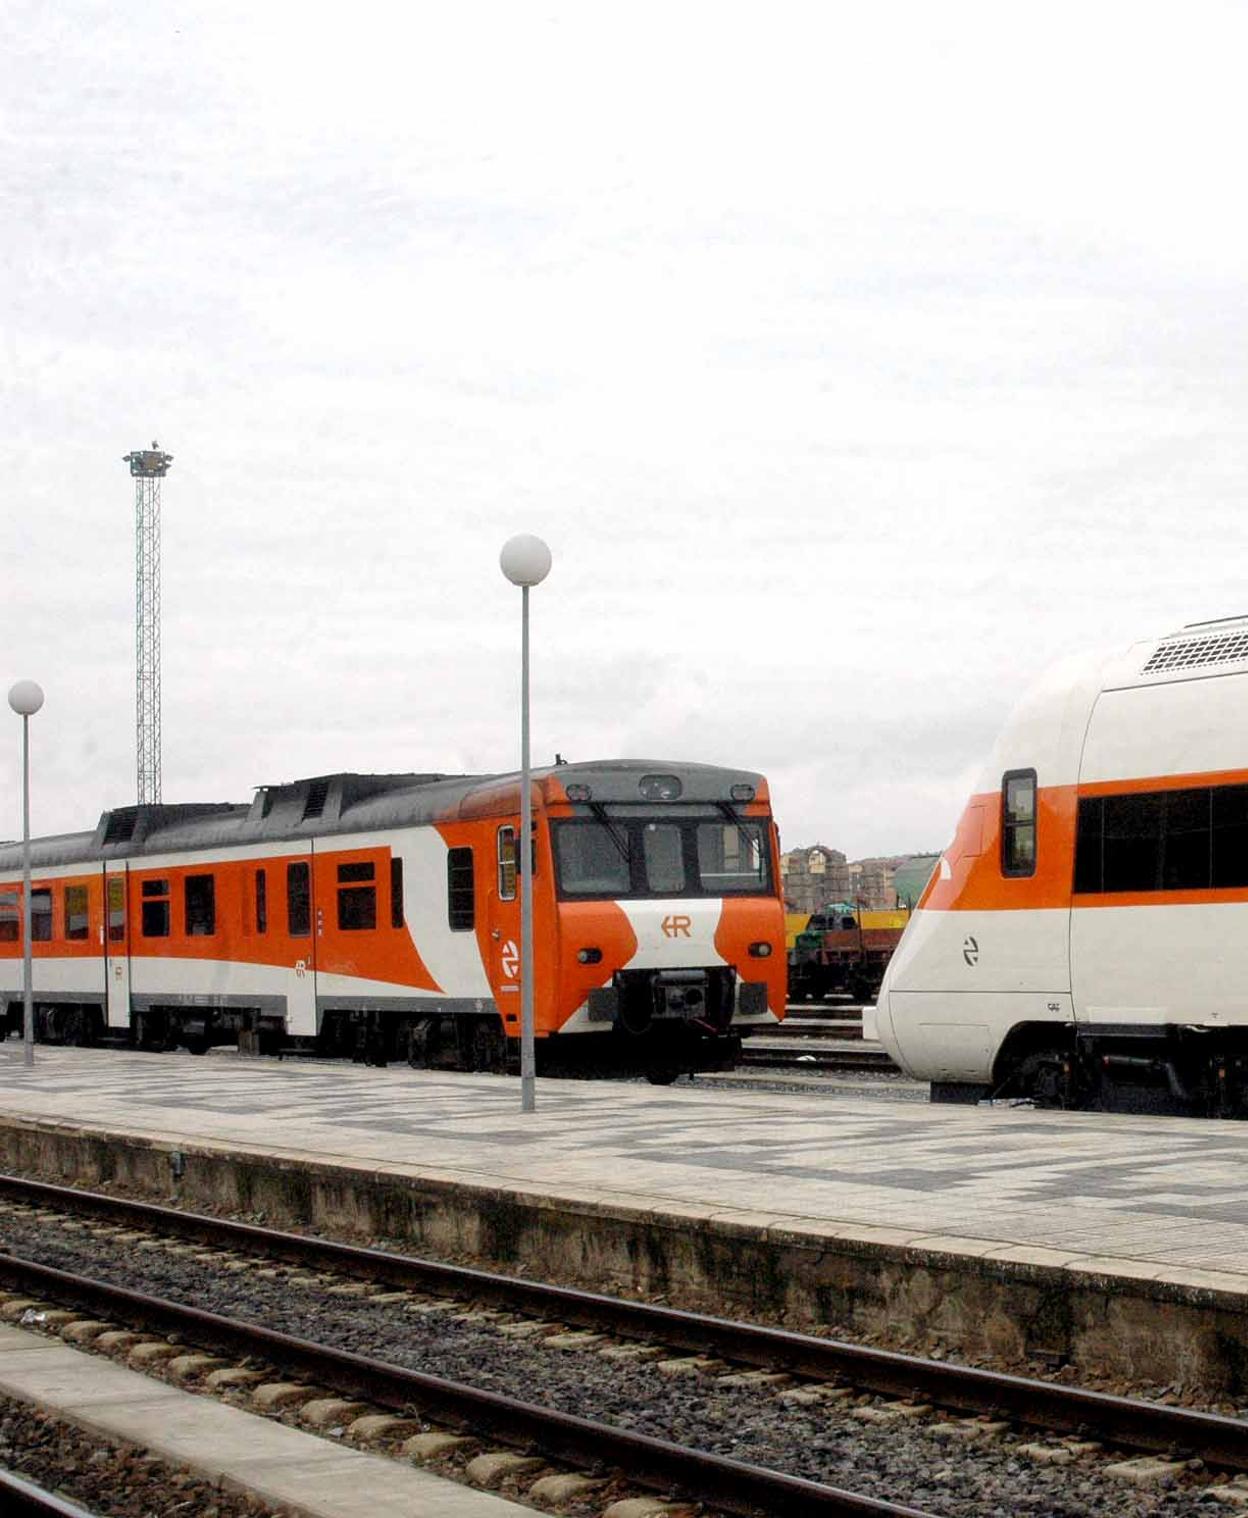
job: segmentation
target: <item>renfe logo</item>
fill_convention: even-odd
[[[692,918],[686,915],[680,914],[669,914],[661,920],[661,928],[664,935],[670,939],[680,936],[687,938],[691,936]]]
[[[501,963],[504,974],[509,978],[515,978],[518,973],[520,958],[515,941],[508,940],[501,945]]]

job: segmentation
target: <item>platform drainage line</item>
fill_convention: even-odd
[[[929,1513],[626,1431],[350,1353],[17,1258],[0,1253],[0,1277],[92,1311],[136,1319],[148,1327],[177,1334],[204,1348],[245,1355],[262,1354],[287,1371],[298,1373],[344,1395],[401,1411],[416,1406],[478,1429],[486,1425],[503,1444],[538,1444],[547,1455],[617,1467],[635,1484],[662,1489],[675,1484],[725,1511],[754,1516],[760,1507],[776,1518],[822,1513],[832,1518],[934,1518]]]
[[[816,1379],[842,1379],[878,1393],[933,1402],[950,1409],[1010,1417],[1026,1425],[1069,1434],[1094,1428],[1097,1436],[1129,1448],[1163,1452],[1177,1447],[1228,1469],[1248,1470],[1248,1423],[1231,1418],[869,1347],[657,1306],[284,1232],[106,1195],[0,1174],[0,1192],[25,1199],[36,1198],[74,1211],[139,1222],[218,1246],[227,1241],[249,1245],[269,1257],[335,1268],[400,1287],[447,1290],[587,1328],[607,1329],[617,1335],[656,1339],[677,1348]]]

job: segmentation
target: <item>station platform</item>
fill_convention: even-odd
[[[911,1348],[946,1349],[1002,1362],[1070,1363],[1120,1381],[1156,1381],[1248,1395],[1248,1125],[1187,1119],[882,1102],[850,1094],[798,1095],[686,1084],[661,1089],[634,1082],[538,1080],[538,1112],[521,1114],[519,1083],[508,1078],[211,1055],[205,1057],[41,1048],[29,1071],[13,1043],[0,1048],[0,1163],[13,1172],[120,1189],[201,1209],[260,1215],[269,1225],[316,1229],[497,1268],[827,1331],[842,1329]]]

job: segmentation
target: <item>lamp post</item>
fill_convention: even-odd
[[[40,710],[44,701],[44,692],[35,681],[21,679],[10,688],[8,698],[11,709],[22,718],[23,812],[23,989],[24,1019],[23,1023],[24,1065],[33,1067],[34,1055],[31,926],[30,790],[29,773],[29,718]]]
[[[544,541],[528,533],[510,537],[501,550],[500,567],[508,580],[522,589],[521,768],[520,867],[521,905],[520,989],[521,1001],[521,1112],[535,1112],[534,984],[530,756],[529,713],[529,589],[543,581],[551,569],[552,555]]]

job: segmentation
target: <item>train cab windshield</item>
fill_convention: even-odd
[[[600,807],[593,818],[556,821],[552,826],[560,896],[571,898],[597,898],[750,895],[771,895],[770,863],[765,822],[738,818],[733,814],[711,818],[611,815]]]

